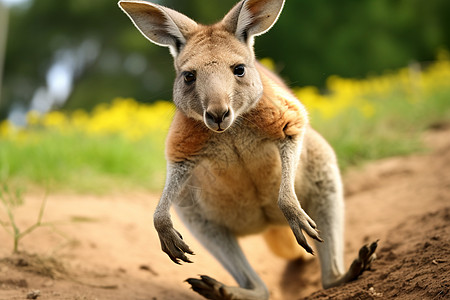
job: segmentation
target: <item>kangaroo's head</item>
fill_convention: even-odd
[[[255,105],[262,96],[263,90],[261,79],[256,69],[253,45],[254,37],[262,34],[269,30],[277,20],[284,4],[284,0],[244,0],[235,5],[227,15],[218,23],[210,26],[200,25],[186,16],[171,9],[144,1],[127,1],[119,1],[119,5],[143,35],[152,42],[159,45],[169,47],[174,59],[176,74],[173,93],[173,100],[178,109],[185,113],[189,117],[203,121],[208,128],[216,132],[223,132],[231,126],[238,116],[243,114]]]

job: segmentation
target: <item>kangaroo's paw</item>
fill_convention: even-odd
[[[185,255],[185,253],[193,255],[194,253],[184,241],[180,233],[173,228],[166,228],[168,229],[157,231],[160,239],[161,245],[162,250],[168,255],[173,262],[180,264],[180,260],[189,263],[193,262]]]
[[[198,279],[194,278],[190,278],[186,280],[191,286],[193,290],[208,299],[217,300],[265,300],[269,298],[269,294],[265,286],[257,286],[253,289],[246,289],[241,287],[227,286],[208,276],[203,275]]]
[[[370,244],[364,245],[359,251],[358,258],[354,260],[350,267],[346,275],[346,282],[352,281],[356,279],[366,270],[370,268],[371,264],[376,258],[375,251],[378,245],[378,240]]]
[[[219,300],[224,300],[233,299],[232,296],[227,293],[225,285],[212,278],[208,276],[202,275],[200,279],[190,278],[186,280],[191,286],[193,290],[208,299]]]
[[[299,245],[301,245],[309,254],[314,254],[312,247],[308,243],[302,231],[306,232],[309,236],[318,241],[323,242],[319,235],[320,233],[314,221],[302,210],[301,210],[295,214],[293,214],[287,219]]]

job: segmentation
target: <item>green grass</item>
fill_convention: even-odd
[[[43,223],[42,219],[45,208],[46,202],[46,196],[41,203],[41,207],[37,216],[37,221],[32,225],[25,229],[20,229],[16,222],[15,218],[14,209],[19,206],[23,204],[22,192],[20,188],[12,191],[8,185],[4,184],[5,185],[0,186],[0,204],[6,212],[7,217],[7,221],[0,219],[0,224],[7,233],[11,236],[13,245],[13,253],[19,253],[19,244],[22,239],[26,236],[30,234],[37,229],[44,226],[53,226],[49,223]]]
[[[41,131],[21,141],[0,140],[0,181],[7,182],[12,182],[20,186],[35,185],[46,186],[51,190],[70,190],[82,193],[106,193],[116,191],[123,191],[134,188],[139,188],[154,191],[159,189],[163,186],[165,172],[164,147],[164,137],[158,136],[131,142],[122,137],[116,136],[102,136],[94,137],[81,134],[64,134],[53,131]]]
[[[345,171],[348,167],[361,164],[368,161],[394,156],[403,155],[426,150],[421,138],[423,132],[435,123],[444,122],[450,122],[450,88],[436,91],[419,100],[407,101],[408,96],[398,91],[382,99],[372,96],[371,102],[375,109],[375,114],[369,118],[364,117],[356,108],[351,108],[331,120],[323,120],[319,114],[311,114],[311,120],[314,128],[326,138],[336,151],[341,168]]]

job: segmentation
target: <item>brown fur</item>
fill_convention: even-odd
[[[199,154],[202,150],[206,142],[212,133],[202,122],[189,118],[181,112],[177,111],[172,122],[166,141],[166,159],[172,162],[178,162],[183,161]]]
[[[308,123],[307,113],[300,101],[292,95],[290,91],[285,89],[285,85],[279,85],[278,82],[282,82],[278,76],[258,64],[256,66],[262,80],[264,92],[262,97],[255,109],[249,112],[246,117],[251,121],[250,123],[256,126],[272,139],[283,139],[287,136],[292,136],[299,135]]]

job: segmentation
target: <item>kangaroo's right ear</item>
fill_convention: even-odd
[[[232,8],[230,12],[225,16],[222,22],[228,31],[235,34],[238,39],[251,45],[253,44],[253,38],[266,32],[272,27],[277,20],[283,8],[285,0],[242,0]]]
[[[176,57],[184,46],[187,38],[192,31],[197,27],[197,23],[186,16],[171,9],[144,1],[133,0],[135,1],[122,0],[118,2],[119,7],[128,15],[134,24],[143,35],[152,42],[158,45],[169,47],[172,55]]]

